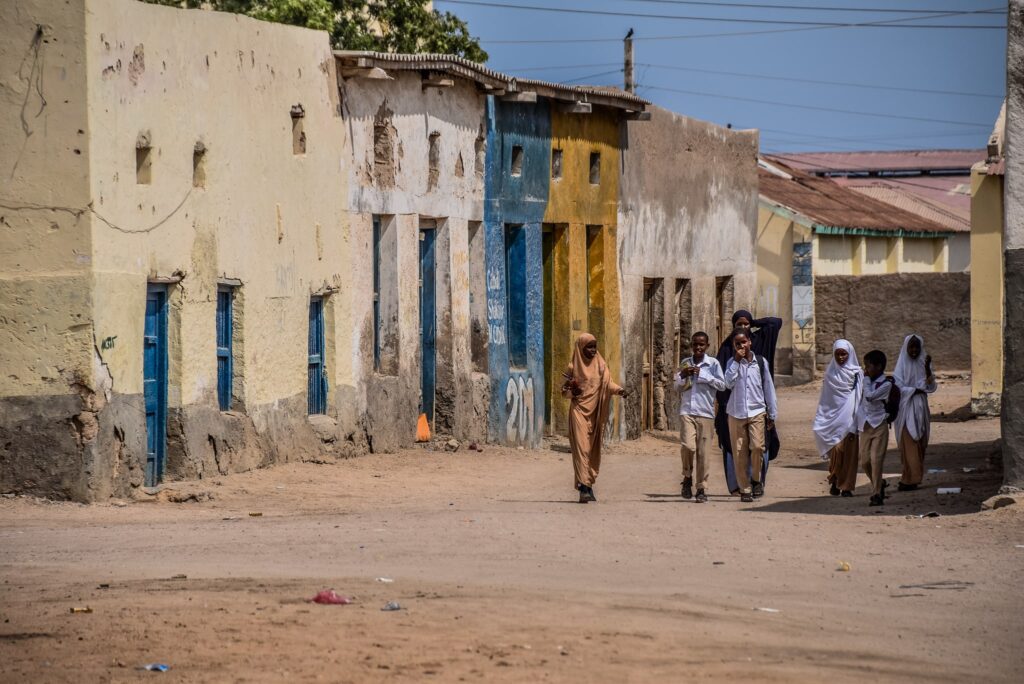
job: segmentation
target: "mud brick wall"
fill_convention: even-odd
[[[817,357],[819,368],[828,362],[834,340],[844,337],[852,342],[861,358],[871,349],[881,349],[888,357],[888,373],[893,370],[904,336],[914,332],[924,337],[927,352],[932,355],[936,370],[970,369],[970,277],[968,273],[920,273],[861,276],[815,276],[814,281]]]

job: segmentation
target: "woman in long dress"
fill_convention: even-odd
[[[572,453],[576,488],[579,492],[580,504],[597,500],[592,489],[600,468],[603,429],[607,422],[612,396],[626,396],[628,392],[612,381],[610,372],[604,359],[598,351],[596,337],[584,332],[576,341],[571,364],[563,374],[565,381],[562,387],[563,396],[571,397],[569,416],[569,440]]]
[[[926,354],[923,337],[912,333],[905,338],[894,372],[895,383],[900,390],[900,406],[894,425],[902,463],[902,472],[897,490],[904,491],[916,489],[922,481],[924,472],[923,463],[930,436],[930,413],[927,395],[936,391],[937,386],[931,364],[932,358]]]
[[[859,447],[856,417],[863,388],[863,372],[852,344],[843,338],[833,344],[833,357],[825,371],[819,403],[812,427],[819,455],[829,462],[829,480],[831,494],[849,497],[855,489],[859,458]]]
[[[763,357],[767,364],[771,375],[774,380],[774,363],[776,346],[783,322],[781,318],[771,317],[755,319],[749,311],[740,309],[733,314],[732,321],[734,328],[745,328],[750,330],[751,349],[756,356]],[[723,455],[723,464],[727,486],[731,494],[739,494],[739,487],[735,473],[731,441],[726,410],[731,392],[726,390],[718,393],[717,401],[718,405],[715,421],[715,427]],[[780,443],[777,430],[774,426],[766,432],[765,439],[768,457],[763,460],[761,482],[765,485],[769,462],[777,456],[780,450]],[[723,369],[727,367],[729,359],[734,355],[733,336],[731,332],[720,346],[717,358]]]

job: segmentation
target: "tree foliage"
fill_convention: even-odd
[[[477,62],[484,62],[489,58],[477,39],[470,34],[467,24],[452,13],[427,9],[425,0],[144,0],[151,3],[181,7],[210,9],[244,14],[258,19],[328,31],[334,47],[338,49],[410,53],[435,53],[456,54]]]

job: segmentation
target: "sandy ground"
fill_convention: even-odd
[[[818,391],[812,387],[781,390],[783,454],[771,467],[765,499],[747,505],[725,494],[720,465],[713,467],[709,505],[681,501],[677,449],[671,435],[653,435],[609,449],[597,488],[599,504],[576,505],[566,442],[557,439],[538,452],[487,447],[483,453],[412,450],[324,465],[298,464],[219,479],[170,485],[175,495],[195,493],[200,502],[149,501],[85,506],[20,498],[0,500],[0,681],[305,681],[673,681],[738,678],[754,681],[904,682],[1021,681],[1024,656],[1024,513],[1019,505],[979,513],[979,502],[996,492],[1001,478],[990,459],[999,422],[938,417],[926,466],[947,471],[928,475],[923,491],[893,495],[883,508],[869,508],[864,475],[854,498],[829,498],[809,430]],[[933,398],[934,412],[951,412],[967,403],[967,382],[950,379]],[[320,606],[306,600],[325,587],[356,598],[351,606]],[[140,664],[169,663],[167,674],[140,672]],[[939,496],[936,485],[961,486],[961,495]],[[899,456],[891,449],[886,469],[896,480]],[[392,599],[404,610],[380,611]],[[933,510],[942,517],[911,518]]]

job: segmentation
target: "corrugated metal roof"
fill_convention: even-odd
[[[948,208],[928,201],[919,196],[883,182],[863,182],[859,184],[852,183],[845,186],[857,192],[918,215],[942,225],[951,231],[960,232],[970,232],[970,219],[959,216]]]
[[[851,233],[866,232],[947,234],[954,232],[942,224],[841,186],[830,179],[811,175],[785,165],[773,159],[772,164],[793,178],[789,179],[759,167],[759,192],[763,200],[805,217],[817,228],[829,228]]]
[[[961,171],[968,174],[972,165],[986,158],[986,149],[973,149],[882,151],[785,153],[784,157],[786,163],[796,168],[813,173],[839,172],[854,173],[877,172],[950,171]]]
[[[490,90],[504,91],[505,93],[534,92],[543,97],[572,102],[585,102],[639,112],[644,110],[649,101],[621,89],[604,86],[569,85],[531,79],[520,78],[492,70],[482,65],[456,55],[436,54],[406,54],[363,51],[335,51],[334,55],[344,66],[416,71],[434,71],[448,74],[476,82]]]
[[[871,177],[841,176],[830,177],[833,181],[845,187],[862,185],[868,182],[878,182],[944,207],[956,215],[968,221],[970,216],[970,178],[968,174],[962,175],[942,175],[932,176],[926,175],[905,177],[901,176],[887,176],[880,178]]]

